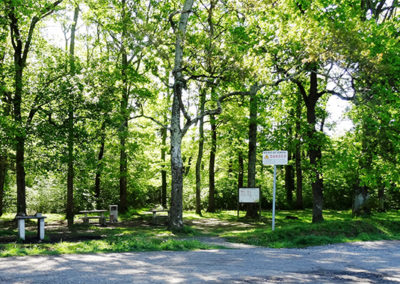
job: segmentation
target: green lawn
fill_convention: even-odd
[[[77,217],[76,224],[70,231],[66,226],[63,216],[55,214],[46,214],[46,239],[42,242],[33,241],[36,231],[34,220],[27,222],[27,241],[23,242],[16,240],[17,232],[16,224],[12,220],[15,215],[5,214],[0,219],[0,257],[28,255],[43,255],[77,253],[117,252],[161,250],[189,250],[219,248],[201,242],[201,236],[213,236],[222,237],[231,242],[238,242],[261,246],[276,248],[289,247],[302,247],[343,242],[375,240],[400,240],[400,211],[392,211],[384,213],[375,213],[369,218],[351,218],[351,211],[324,211],[325,222],[317,224],[311,224],[311,211],[277,211],[275,232],[271,230],[271,212],[264,212],[260,220],[249,220],[244,217],[244,212],[237,218],[236,211],[223,211],[216,213],[205,213],[201,217],[190,211],[184,213],[185,227],[183,231],[179,233],[168,231],[165,224],[155,226],[151,224],[151,215],[145,210],[136,210],[122,216],[119,224],[102,227],[95,225],[83,225]],[[297,219],[287,219],[286,216],[296,217]]]
[[[400,211],[392,211],[384,213],[374,213],[370,218],[352,218],[351,211],[335,211],[325,210],[324,215],[325,221],[317,224],[311,224],[312,215],[311,210],[303,211],[279,211],[276,216],[275,231],[272,231],[271,224],[272,217],[270,212],[263,212],[261,220],[257,221],[246,220],[243,216],[238,219],[244,223],[248,222],[249,226],[241,226],[223,227],[217,228],[210,233],[223,237],[232,242],[238,242],[274,248],[293,247],[303,247],[345,242],[379,240],[400,240]],[[225,220],[233,223],[236,219],[236,212],[232,211],[215,214],[205,214],[205,217],[210,218],[214,217],[220,220]],[[299,219],[287,219],[286,216],[291,216]],[[189,218],[195,218],[192,214]]]

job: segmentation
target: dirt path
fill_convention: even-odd
[[[117,253],[103,254],[21,257],[3,258],[0,262],[0,283],[85,283],[89,284],[112,283],[281,283],[400,283],[400,241],[380,241],[372,242],[341,244],[300,249],[273,249],[254,247],[242,247],[238,249],[230,249],[203,251],[177,252]],[[220,239],[208,238],[207,242],[212,241],[221,242]]]

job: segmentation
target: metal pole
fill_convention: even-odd
[[[273,200],[272,217],[272,229],[274,232],[275,226],[275,207],[276,191],[276,165],[274,165],[274,169],[273,186]]]

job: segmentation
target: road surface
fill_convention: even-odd
[[[175,252],[170,251],[156,252],[143,252],[75,255],[18,257],[0,258],[0,283],[80,283],[91,284],[114,283],[400,283],[400,241],[378,241],[376,242],[361,242],[314,247],[303,249],[273,249],[247,246],[243,245],[231,246],[237,248],[203,251]]]

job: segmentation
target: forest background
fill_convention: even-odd
[[[38,212],[65,213],[70,226],[77,211],[117,204],[122,213],[133,207],[147,207],[160,204],[171,209],[170,228],[183,228],[182,210],[194,208],[199,215],[204,210],[236,209],[239,187],[261,187],[263,208],[271,208],[272,168],[262,165],[262,150],[288,150],[290,163],[278,171],[277,208],[294,209],[313,208],[313,222],[323,222],[323,208],[338,209],[353,208],[354,214],[370,214],[372,210],[398,209],[400,200],[399,72],[400,68],[400,18],[398,1],[350,0],[346,1],[302,0],[253,1],[195,0],[176,1],[88,0],[84,1],[2,0],[0,6],[0,212],[15,212],[20,215]],[[326,135],[335,126],[326,122],[329,116],[325,105],[333,95],[350,103],[346,114],[353,124],[352,129],[341,135]],[[55,41],[50,26],[61,26],[62,35]],[[247,216],[257,217],[257,207],[248,206]]]

